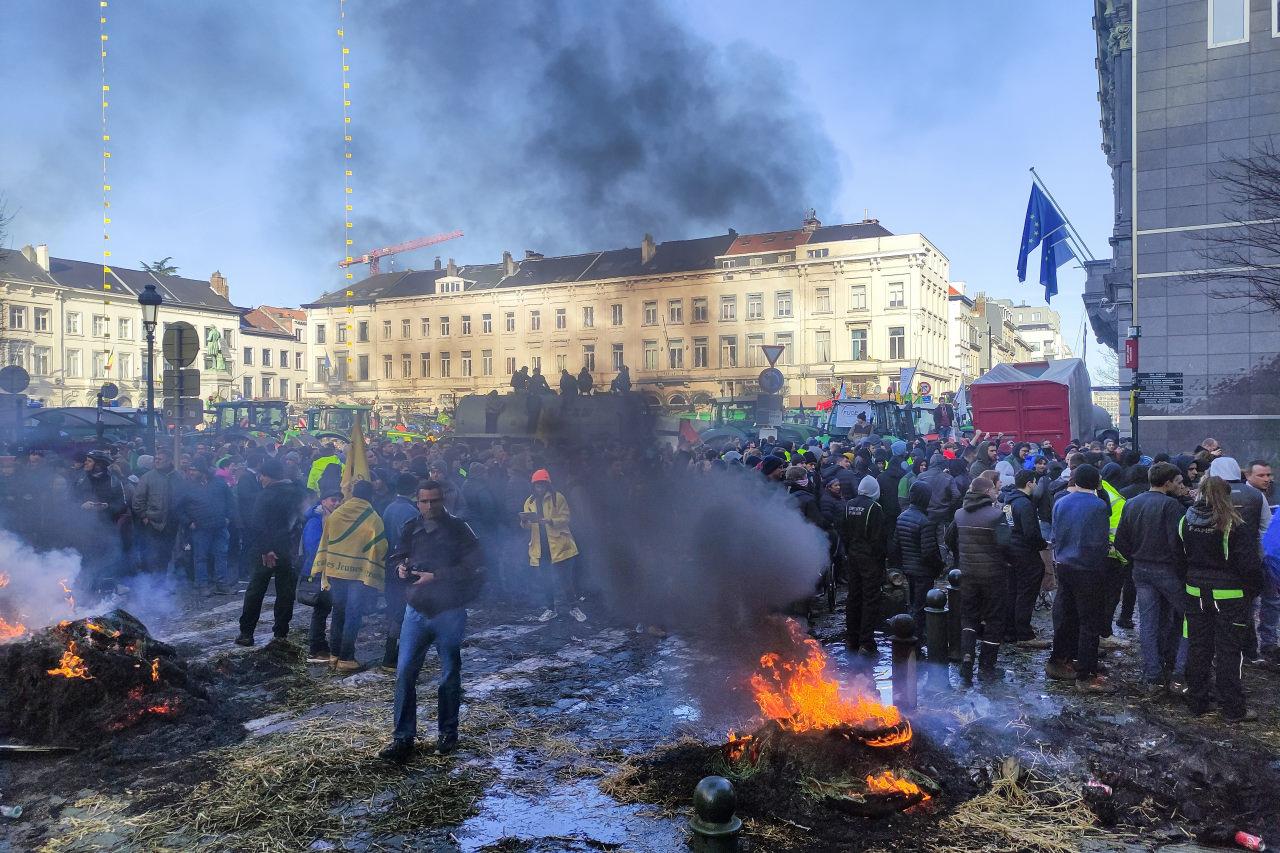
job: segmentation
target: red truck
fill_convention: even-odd
[[[1012,364],[999,364],[970,384],[968,395],[974,427],[985,432],[1000,433],[1015,440],[1039,443],[1048,440],[1060,451],[1072,439],[1092,440],[1101,430],[1110,429],[1109,417],[1103,413],[1104,422],[1100,423],[1092,399],[1091,382],[1087,367],[1082,359],[1057,360]]]

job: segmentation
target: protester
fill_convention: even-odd
[[[530,531],[529,552],[529,565],[537,570],[545,607],[537,621],[545,622],[558,617],[557,597],[576,621],[585,622],[587,617],[578,604],[578,598],[572,562],[579,552],[570,527],[570,509],[564,495],[552,488],[550,475],[544,468],[532,473],[531,482],[532,493],[525,503],[521,516],[521,526]]]
[[[282,462],[273,459],[262,463],[259,478],[262,487],[249,520],[251,542],[250,553],[254,555],[255,565],[246,592],[239,624],[240,632],[235,641],[237,645],[252,646],[266,591],[273,580],[275,584],[273,642],[286,643],[296,595],[297,576],[292,558],[295,549],[293,544],[300,514],[302,493],[298,486],[285,478]]]
[[[1004,522],[1003,512],[995,502],[996,488],[988,478],[980,477],[972,482],[963,504],[945,533],[947,548],[955,556],[956,566],[963,572],[963,594],[961,598],[960,677],[966,684],[972,681],[976,662],[980,677],[992,681],[1004,676],[997,664],[999,647],[1004,634],[1009,587],[1008,570],[1000,548],[997,530]],[[981,634],[981,652],[977,650]]]
[[[343,496],[339,490],[323,494],[320,500],[305,513],[301,541],[300,578],[311,578],[316,555],[321,542],[325,520],[341,502]],[[317,592],[315,602],[312,606],[312,617],[309,634],[308,663],[336,663],[337,657],[331,654],[331,649],[326,631],[329,616],[332,609],[332,599],[329,591],[321,589]]]
[[[1048,546],[1042,535],[1038,516],[1031,497],[1035,484],[1035,471],[1023,469],[1017,472],[1012,484],[1002,489],[1000,496],[1009,529],[1008,542],[1004,554],[1009,566],[1009,585],[1005,639],[1026,648],[1037,649],[1049,648],[1049,641],[1038,639],[1032,626],[1032,616],[1046,570],[1040,552]]]
[[[419,479],[411,473],[401,473],[395,480],[395,497],[381,513],[389,554],[398,549],[402,533],[408,524],[419,517],[419,509],[416,502]],[[379,670],[394,675],[399,652],[399,639],[405,608],[405,586],[400,582],[393,562],[387,560],[384,582],[384,597],[386,602],[387,628],[383,659]]]
[[[222,478],[216,476],[207,459],[197,456],[189,465],[187,471],[188,479],[178,500],[176,515],[179,526],[188,526],[194,566],[194,581],[198,584],[203,573],[209,579],[202,592],[213,595],[227,595],[232,593],[228,561],[229,537],[229,523],[234,513],[234,500],[230,488]]]
[[[884,572],[884,560],[887,548],[887,532],[883,510],[878,502],[879,484],[873,476],[867,475],[858,486],[858,494],[847,502],[844,518],[836,524],[847,556],[848,595],[845,606],[846,645],[874,659],[878,654],[874,633],[879,620],[879,609]]]

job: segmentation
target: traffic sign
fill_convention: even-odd
[[[778,359],[782,354],[786,345],[775,344],[773,345],[761,345],[761,348],[767,360],[770,367],[773,367]]]
[[[1184,374],[1180,372],[1137,372],[1138,385],[1146,388],[1175,386],[1180,387],[1184,384]]]
[[[197,331],[189,322],[176,322],[166,326],[163,338],[162,348],[164,359],[171,364],[180,367],[186,367],[193,363],[198,352],[200,343]]]
[[[758,380],[761,391],[767,394],[776,394],[780,392],[785,384],[785,377],[781,371],[774,367],[768,367],[759,374]]]
[[[1136,394],[1138,403],[1145,404],[1183,404],[1185,400],[1182,388],[1176,389],[1137,390]]]
[[[98,397],[108,401],[115,400],[119,395],[119,389],[117,385],[113,383],[107,382],[102,385],[98,393]]]
[[[200,370],[192,368],[166,368],[163,373],[162,393],[164,397],[200,397],[201,383]]]
[[[18,365],[8,365],[0,369],[0,389],[12,394],[20,393],[28,387],[30,380],[29,373],[22,367]]]
[[[917,389],[918,394],[922,396],[928,396],[932,393],[932,388],[930,383],[926,381],[923,381],[918,384]]]
[[[762,394],[757,395],[755,419],[756,425],[776,427],[782,425],[783,415],[783,401],[781,396],[777,394]]]
[[[203,421],[204,415],[204,404],[202,400],[195,397],[169,397],[164,399],[162,411],[164,419],[169,422],[184,425],[196,425]]]
[[[1091,386],[1091,390],[1095,392],[1117,392],[1129,390],[1129,386],[1113,385],[1100,385],[1096,386]]]

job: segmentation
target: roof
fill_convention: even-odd
[[[764,233],[738,236],[725,254],[731,255],[778,251],[789,251],[808,242],[812,232],[801,229],[796,230]]]
[[[291,330],[287,330],[274,319],[259,309],[242,309],[240,330],[244,333],[265,336],[278,337],[283,339],[296,340]]]
[[[28,282],[50,285],[56,284],[49,274],[42,269],[39,265],[30,261],[19,250],[0,250],[0,280]]]
[[[263,312],[278,322],[285,319],[295,321],[306,322],[306,313],[301,309],[261,305],[256,309]]]
[[[105,293],[136,298],[148,284],[153,284],[166,302],[186,307],[238,314],[240,309],[213,291],[209,282],[176,276],[159,275],[144,271],[111,266],[108,280],[109,290],[104,290],[102,264],[51,257],[49,274],[57,285],[100,294]]]
[[[821,243],[860,239],[872,239],[881,237],[894,236],[893,233],[881,226],[878,221],[870,220],[862,222],[819,227],[808,242],[813,243]]]

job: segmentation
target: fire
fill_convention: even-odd
[[[65,578],[58,581],[62,589],[64,596],[72,611],[74,613],[76,609],[76,605],[74,596]]]
[[[159,658],[157,657],[151,662],[151,680],[157,683],[160,679],[160,675]]]
[[[119,731],[133,726],[147,716],[174,717],[181,713],[181,707],[177,699],[162,698],[157,700],[147,700],[144,696],[142,686],[136,686],[127,693],[128,700],[136,705],[123,716],[107,725],[108,731]]]
[[[86,629],[90,631],[113,639],[122,635],[120,630],[108,628],[92,621],[87,621],[85,624]]]
[[[869,793],[880,794],[887,794],[900,793],[909,797],[920,797],[920,803],[927,802],[931,797],[919,787],[908,780],[900,778],[886,770],[877,775],[865,777]]]
[[[767,653],[760,658],[761,671],[753,675],[750,681],[756,703],[765,717],[776,721],[784,729],[797,732],[851,728],[867,732],[883,733],[866,741],[869,746],[891,746],[906,743],[911,739],[910,725],[895,707],[884,705],[872,698],[849,693],[827,674],[828,659],[818,643],[811,638],[803,636],[795,622],[789,624],[793,638],[805,648],[806,658],[797,662],[783,660],[779,654]]]
[[[726,760],[731,763],[737,763],[745,759],[753,766],[758,763],[762,746],[753,735],[747,734],[738,737],[732,728],[728,733],[727,741],[724,747],[724,752]]]
[[[75,641],[69,641],[67,648],[63,653],[58,667],[47,670],[47,674],[71,678],[91,679],[94,677],[89,675],[85,663],[82,658],[78,656]]]
[[[0,642],[6,642],[23,636],[26,632],[26,627],[21,623],[16,623],[12,624],[8,622],[2,617],[0,617]]]

